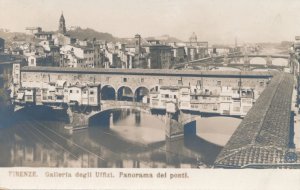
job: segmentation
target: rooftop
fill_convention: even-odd
[[[47,72],[66,73],[101,74],[118,74],[125,75],[123,74],[132,75],[151,75],[162,76],[160,75],[169,76],[173,76],[202,77],[208,76],[215,77],[213,76],[224,77],[232,77],[241,78],[239,77],[246,78],[270,78],[275,74],[272,72],[265,72],[241,71],[243,72],[237,71],[211,71],[189,70],[181,70],[159,69],[123,69],[115,68],[111,69],[97,68],[70,68],[64,67],[66,68],[56,67],[31,67],[25,66],[27,67],[22,67],[22,72]]]
[[[275,164],[284,162],[283,158],[286,150],[287,150],[289,145],[291,101],[293,86],[293,76],[286,73],[282,73],[274,76],[270,83],[260,96],[234,133],[217,158],[215,162],[215,166],[220,167],[242,167],[251,164]]]
[[[35,35],[53,35],[55,33],[51,32],[42,31],[40,32],[35,33]]]

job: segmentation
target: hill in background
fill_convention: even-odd
[[[131,36],[133,37],[127,38],[122,38],[114,37],[112,34],[108,33],[99,32],[93,29],[89,28],[84,29],[79,27],[72,29],[67,32],[70,36],[76,38],[80,40],[86,40],[84,39],[92,40],[95,38],[99,40],[102,40],[108,42],[118,42],[130,44],[134,44],[134,35]],[[32,40],[33,36],[29,34],[18,32],[11,32],[3,30],[0,29],[0,37],[4,39],[6,39],[5,40],[8,46],[12,41],[28,41]],[[161,35],[163,36],[153,37],[142,37],[142,38],[146,39],[142,41],[149,40],[159,40],[163,43],[176,42],[182,42],[182,41],[174,37],[172,37],[168,35]]]
[[[83,40],[87,39],[92,40],[95,38],[100,40],[104,40],[108,42],[114,42],[118,41],[118,38],[114,37],[113,35],[109,33],[105,33],[99,32],[93,29],[89,28],[83,29],[79,27],[73,30],[70,30],[67,32],[70,36],[78,39]]]

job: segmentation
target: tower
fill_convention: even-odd
[[[59,31],[58,29],[59,33],[66,34],[66,31],[65,20],[62,12],[60,19],[59,20]]]
[[[141,49],[140,51],[141,47],[141,36],[138,34],[136,34],[135,37],[135,54],[138,54],[138,56],[141,52],[140,53]]]

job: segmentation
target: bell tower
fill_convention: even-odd
[[[59,21],[59,31],[58,29],[59,33],[66,34],[65,17],[64,19],[63,13],[62,13],[60,18]]]
[[[135,37],[135,54],[139,55],[141,52],[140,53],[141,49],[141,36],[138,34],[136,34]]]

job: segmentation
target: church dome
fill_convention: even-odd
[[[189,39],[191,43],[192,42],[197,42],[197,36],[194,31]]]

